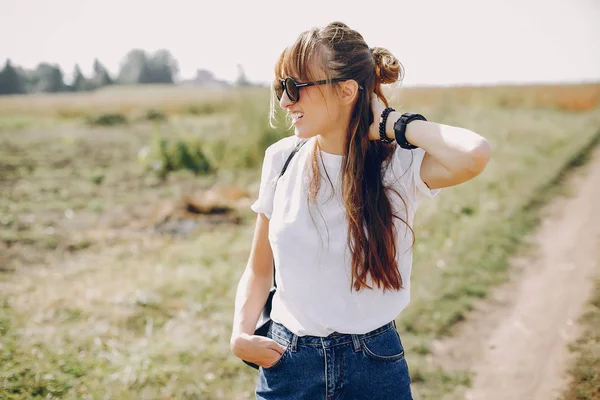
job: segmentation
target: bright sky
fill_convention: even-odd
[[[237,64],[242,64],[249,80],[266,82],[271,80],[275,61],[281,50],[293,42],[299,33],[314,26],[321,26],[338,19],[362,33],[369,46],[387,47],[400,61],[406,69],[405,85],[426,84],[600,81],[600,0],[395,0],[340,1],[310,0],[291,2],[272,0],[183,1],[119,0],[0,0],[0,63],[9,57],[14,63],[31,69],[41,61],[59,63],[66,75],[70,75],[76,62],[86,74],[91,71],[93,59],[97,56],[113,75],[117,73],[121,60],[131,48],[140,48],[150,51],[166,47],[179,62],[182,78],[193,77],[197,68],[210,69],[219,78],[233,81],[237,75]]]

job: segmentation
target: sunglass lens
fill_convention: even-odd
[[[298,89],[295,82],[292,78],[286,78],[285,81],[285,87],[288,95],[291,102],[297,102],[298,100]]]

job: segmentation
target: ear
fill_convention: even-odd
[[[352,80],[347,80],[340,83],[341,87],[341,93],[340,100],[342,104],[351,104],[355,101],[358,96],[359,86],[356,81],[351,79]]]

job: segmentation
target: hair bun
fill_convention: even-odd
[[[396,57],[390,52],[387,49],[379,47],[374,47],[370,49],[375,62],[375,73],[378,81],[383,84],[390,84],[403,79],[403,70],[402,66]]]

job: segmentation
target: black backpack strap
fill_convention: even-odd
[[[284,174],[286,170],[289,163],[297,151],[305,144],[307,140],[305,139],[303,139],[298,142],[292,152],[287,159],[280,174],[280,178]]]
[[[288,157],[283,167],[279,177],[281,178],[285,172],[288,166],[288,165],[293,157],[299,150],[308,140],[306,139],[303,139],[299,140],[292,152]],[[276,281],[275,278],[275,262],[273,259],[273,278],[274,286],[277,287]]]

